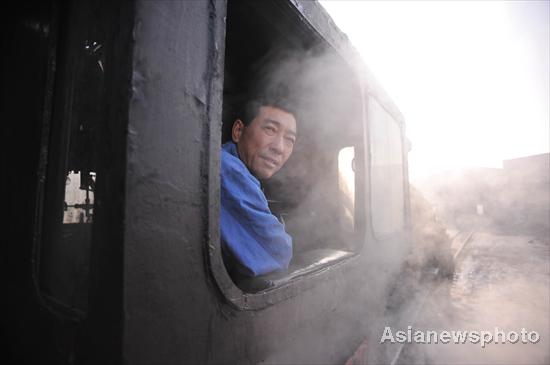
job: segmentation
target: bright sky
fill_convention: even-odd
[[[349,38],[379,82],[392,98],[405,116],[408,136],[413,143],[408,163],[412,180],[442,171],[469,166],[501,167],[501,160],[548,152],[550,148],[550,13],[548,0],[493,1],[341,1],[320,1],[341,29]]]

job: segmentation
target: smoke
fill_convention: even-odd
[[[351,250],[355,240],[355,190],[349,187],[355,187],[356,172],[364,171],[361,153],[363,146],[361,91],[352,74],[351,68],[341,58],[321,50],[293,50],[274,48],[263,57],[252,68],[253,82],[248,91],[249,98],[267,95],[266,99],[284,99],[293,103],[298,135],[293,153],[284,167],[271,179],[263,182],[265,191],[274,213],[284,219],[287,231],[293,236],[295,253],[324,248]]]

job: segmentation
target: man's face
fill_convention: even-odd
[[[258,114],[248,126],[245,126],[241,120],[236,120],[233,126],[232,133],[232,139],[237,145],[237,150],[240,158],[254,175],[260,179],[268,179],[283,166],[291,155],[296,138],[296,121],[293,115],[279,108],[268,106],[262,106],[259,110]]]

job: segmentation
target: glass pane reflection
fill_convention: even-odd
[[[344,231],[353,232],[355,224],[354,220],[355,206],[355,146],[348,146],[340,150],[338,156],[338,184],[340,195],[341,206],[343,207],[344,214],[344,218],[342,222]]]
[[[63,224],[78,223],[92,223],[93,219],[94,191],[93,190],[95,186],[95,173],[93,172],[87,173],[75,171],[69,171],[66,179],[65,198],[64,205]]]

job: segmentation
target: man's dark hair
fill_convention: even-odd
[[[296,113],[297,109],[295,101],[289,98],[281,97],[260,96],[262,97],[253,98],[249,99],[243,106],[239,115],[239,119],[241,119],[244,125],[247,126],[250,124],[259,113],[260,108],[264,106],[269,106],[281,109],[293,115],[297,119]]]

